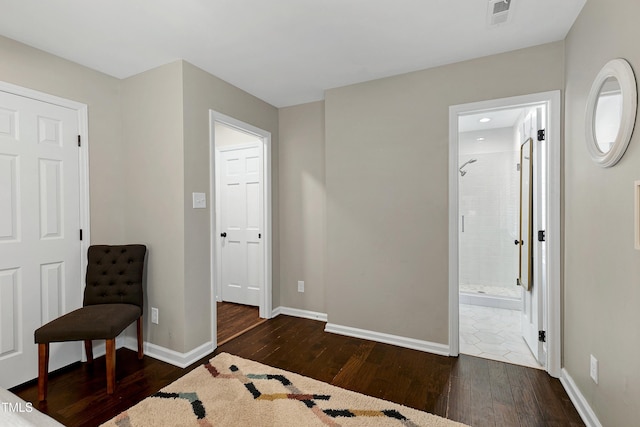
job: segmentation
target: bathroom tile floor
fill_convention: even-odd
[[[531,353],[521,334],[520,327],[521,315],[520,311],[472,305],[460,304],[459,316],[460,334],[460,353],[505,362],[542,369]]]

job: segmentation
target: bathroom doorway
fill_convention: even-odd
[[[559,261],[559,209],[559,198],[555,201],[555,185],[559,186],[559,150],[555,150],[559,144],[559,109],[553,103],[557,93],[548,93],[451,107],[450,182],[450,354],[460,353],[549,370],[556,369],[557,341],[559,337],[559,324],[555,326],[555,298],[559,299],[559,276],[554,277]],[[543,239],[551,230],[554,236],[551,241]],[[549,151],[550,137],[554,148]],[[529,284],[527,277],[536,277]]]

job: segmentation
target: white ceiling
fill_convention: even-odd
[[[464,115],[459,117],[458,125],[458,129],[460,133],[475,131],[479,131],[491,129],[504,128],[509,128],[514,126],[519,118],[522,116],[525,109],[521,107],[516,108],[488,111],[475,114]],[[486,118],[491,119],[487,122],[481,122],[480,120]]]
[[[342,86],[564,39],[586,0],[512,0],[510,21],[498,27],[489,27],[487,21],[488,0],[57,0],[0,0],[0,34],[116,77],[124,78],[179,59],[183,59],[277,107],[281,107],[323,99],[325,89]]]

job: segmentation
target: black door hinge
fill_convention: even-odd
[[[546,342],[546,331],[539,331],[539,332],[538,340],[543,343]]]
[[[537,131],[537,139],[538,141],[542,141],[545,140],[546,134],[546,130],[544,129],[542,129]]]
[[[81,242],[83,239],[83,231],[81,228],[79,231],[79,235]]]
[[[81,147],[81,135],[78,135],[78,147]]]
[[[539,230],[538,233],[538,241],[540,242],[544,242],[546,239],[546,234],[545,230]]]

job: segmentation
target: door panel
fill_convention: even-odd
[[[0,320],[0,386],[10,387],[37,377],[37,348],[33,340],[33,331],[44,323],[81,305],[80,242],[78,236],[80,226],[79,153],[77,138],[79,131],[78,114],[75,110],[0,91]],[[50,356],[50,369],[54,370],[80,359],[81,344],[68,343],[52,346]]]
[[[18,157],[14,155],[0,155],[0,241],[15,241],[17,238],[17,217],[18,213],[17,198],[18,191],[17,184],[17,165]]]
[[[220,228],[227,237],[221,237],[221,262],[222,300],[255,306],[259,306],[261,293],[264,282],[263,271],[264,250],[261,237],[263,227],[262,152],[260,144],[254,146],[226,147],[220,150],[220,213]]]
[[[523,337],[537,361],[544,366],[546,358],[544,352],[543,344],[539,339],[539,331],[543,330],[542,320],[544,279],[545,275],[544,266],[540,261],[544,242],[537,242],[537,230],[543,230],[544,216],[543,201],[545,196],[540,184],[541,176],[544,176],[544,164],[541,160],[541,141],[537,141],[537,131],[542,128],[543,108],[535,107],[530,110],[525,119],[521,132],[524,140],[521,153],[521,230],[520,247],[521,253],[520,262],[521,266],[519,282],[522,286],[523,298],[523,307],[521,325]]]

